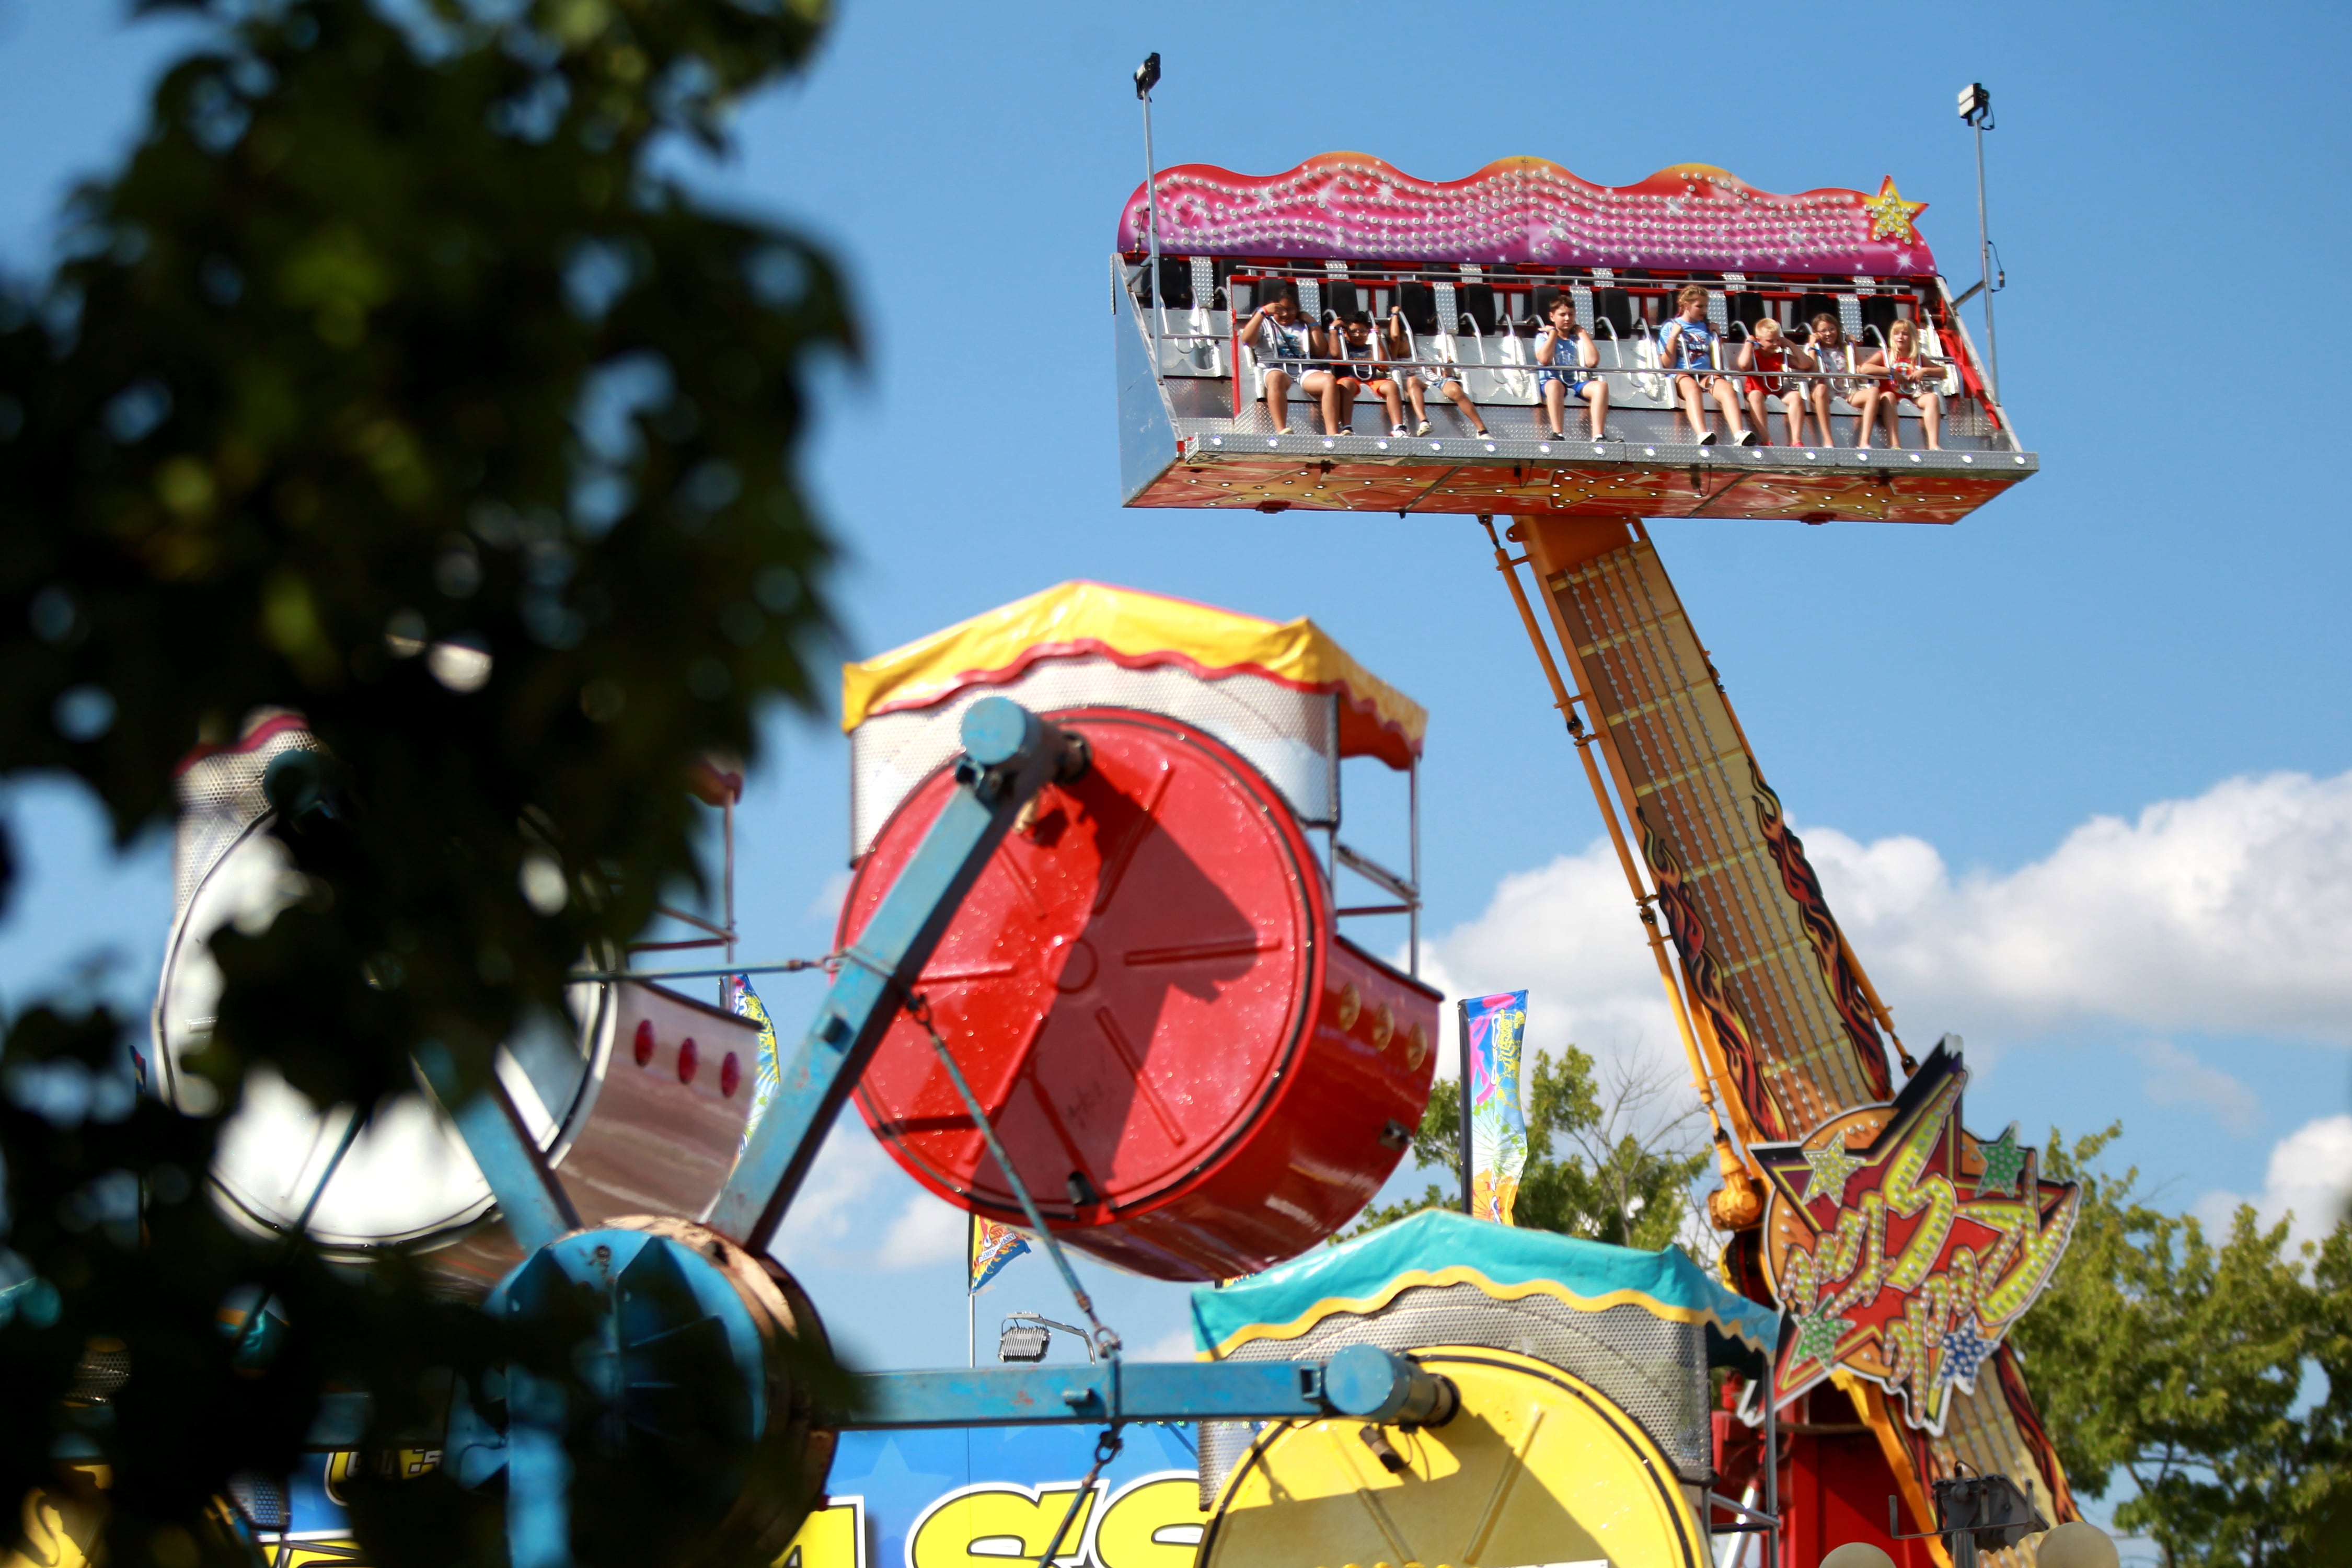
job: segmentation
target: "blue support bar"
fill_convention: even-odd
[[[843,962],[823,1005],[782,1071],[780,1085],[706,1220],[712,1228],[741,1240],[753,1254],[763,1254],[836,1115],[962,901],[1024,805],[1050,780],[1073,776],[1085,766],[1083,747],[1006,698],[989,698],[968,709],[961,724],[967,757],[958,766],[958,788]]]
[[[861,1374],[852,1377],[854,1413],[826,1415],[824,1425],[844,1428],[884,1429],[958,1426],[1099,1425],[1121,1422],[1307,1419],[1342,1416],[1387,1424],[1443,1425],[1457,1401],[1450,1382],[1401,1355],[1359,1344],[1321,1362],[1106,1363],[1083,1366],[924,1371]],[[322,1399],[307,1446],[315,1450],[358,1447],[366,1431],[370,1401],[363,1394],[338,1394]],[[488,1448],[454,1426],[446,1438],[453,1462],[478,1448],[489,1469],[458,1479],[472,1485],[507,1460],[513,1432]],[[559,1419],[561,1410],[541,1414],[544,1420]]]
[[[497,1199],[500,1212],[515,1239],[527,1255],[582,1226],[580,1219],[536,1143],[522,1126],[497,1078],[459,1102],[454,1071],[446,1051],[430,1045],[417,1051],[417,1066],[445,1106],[456,1102],[453,1121]]]
[[[1234,1362],[929,1371],[861,1374],[854,1378],[856,1409],[828,1423],[851,1429],[1161,1421],[1314,1419],[1337,1415],[1383,1423],[1439,1424],[1453,1413],[1454,1394],[1444,1379],[1376,1346],[1349,1346],[1327,1362]]]
[[[570,1564],[568,1489],[572,1469],[562,1436],[565,1399],[561,1385],[528,1373],[520,1367],[509,1367],[507,1382],[510,1418],[506,1442],[508,1489],[506,1507],[509,1568],[568,1568]]]

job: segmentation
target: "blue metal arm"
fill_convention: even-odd
[[[418,1069],[445,1105],[454,1104],[453,1120],[496,1198],[516,1242],[529,1254],[580,1226],[580,1218],[540,1149],[522,1126],[503,1087],[496,1079],[459,1101],[453,1066],[445,1051],[429,1046],[416,1054]]]
[[[1375,1346],[1348,1346],[1327,1361],[1139,1363],[1110,1362],[1081,1367],[924,1371],[861,1374],[852,1377],[851,1412],[826,1415],[825,1425],[840,1428],[881,1429],[960,1426],[1103,1425],[1112,1422],[1316,1419],[1339,1416],[1384,1424],[1444,1425],[1459,1400],[1447,1379]],[[366,1434],[370,1402],[364,1394],[335,1394],[323,1398],[307,1444],[313,1449],[357,1448]]]
[[[856,1409],[829,1423],[851,1428],[881,1428],[1213,1420],[1316,1419],[1338,1415],[1384,1424],[1439,1425],[1452,1414],[1457,1397],[1446,1379],[1370,1344],[1346,1348],[1326,1362],[1230,1362],[1198,1363],[1105,1363],[1087,1367],[927,1371],[856,1375]]]
[[[822,1144],[823,1138],[971,888],[1024,806],[1052,779],[1075,777],[1086,764],[1083,742],[1061,733],[1008,699],[989,697],[968,709],[961,727],[966,752],[949,802],[843,962],[824,1005],[782,1071],[780,1085],[705,1223],[741,1241],[753,1254],[763,1254]]]

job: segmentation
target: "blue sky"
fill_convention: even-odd
[[[1916,1047],[1950,1028],[1969,1040],[1974,1127],[2126,1124],[2122,1151],[2181,1205],[2313,1200],[2352,1173],[2352,747],[2345,430],[2308,374],[2329,361],[2347,217],[2331,183],[2348,149],[2340,94],[2348,23],[2337,8],[1986,5],[1959,27],[1857,26],[1849,12],[1492,5],[1476,8],[891,5],[851,0],[811,75],[748,110],[734,158],[694,174],[722,199],[782,216],[831,246],[854,276],[871,348],[865,368],[828,378],[813,479],[850,560],[835,588],[854,655],[877,651],[1064,578],[1084,575],[1322,626],[1432,710],[1424,843],[1434,960],[1457,984],[1533,988],[1533,1037],[1638,1061],[1670,1044],[1640,982],[1640,931],[1592,868],[1599,821],[1470,520],[1125,512],[1117,506],[1105,253],[1143,159],[1129,71],[1158,49],[1160,158],[1267,174],[1342,147],[1442,180],[1506,154],[1539,154],[1606,184],[1700,159],[1775,192],[1897,180],[1951,276],[1973,276],[1973,163],[1953,96],[1970,79],[1991,85],[1990,208],[2011,284],[1998,302],[2006,398],[2043,472],[1956,529],[1683,521],[1653,530],[1774,784],[1820,860],[1832,899]],[[0,0],[0,266],[43,265],[60,195],[126,147],[172,28],[121,26],[119,6]],[[836,1138],[788,1257],[855,1352],[906,1365],[963,1354],[954,1217],[919,1196],[853,1125]],[[18,786],[6,806],[29,841],[33,876],[0,940],[0,994],[13,1006],[102,945],[152,972],[170,900],[160,844],[110,861],[88,811],[57,787]],[[753,954],[823,952],[843,864],[845,751],[829,721],[780,717],[742,821],[743,916]],[[1109,1279],[1103,1298],[1133,1342],[1164,1346],[1181,1321],[1178,1291]],[[1046,1269],[1016,1262],[985,1305],[1058,1309]],[[767,989],[781,1019],[803,1016],[814,991],[782,981]],[[1378,816],[1385,780],[1351,777],[1352,804]]]

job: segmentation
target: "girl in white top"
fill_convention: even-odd
[[[1854,369],[1858,356],[1853,346],[1845,342],[1837,317],[1823,311],[1811,318],[1805,362],[1790,359],[1796,369],[1823,372],[1829,378],[1801,383],[1800,395],[1811,405],[1822,447],[1835,446],[1830,406],[1834,397],[1843,396],[1859,407],[1860,383],[1840,374]],[[1803,445],[1792,420],[1792,445]],[[1862,440],[1867,445],[1866,424]]]
[[[1287,398],[1290,386],[1319,369],[1317,356],[1329,352],[1323,333],[1301,315],[1296,284],[1285,284],[1247,319],[1236,336],[1255,349],[1259,365],[1260,391],[1277,435],[1291,435],[1287,421]]]
[[[1349,401],[1351,417],[1352,400],[1360,389],[1376,397],[1388,414],[1391,437],[1405,436],[1402,409],[1402,394],[1388,363],[1386,346],[1374,332],[1370,314],[1360,310],[1346,319],[1335,335],[1339,362],[1333,367],[1339,377],[1338,394]]]
[[[1483,437],[1491,435],[1459,376],[1442,365],[1423,365],[1406,376],[1404,389],[1414,411],[1414,436],[1428,437],[1433,430],[1426,405],[1426,391],[1433,389],[1450,401],[1471,425],[1475,434]],[[1415,357],[1413,345],[1401,306],[1392,306],[1387,324],[1391,357],[1408,362]]]

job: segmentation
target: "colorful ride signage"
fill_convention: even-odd
[[[2040,1179],[2035,1151],[2020,1146],[2014,1123],[1996,1142],[1979,1140],[1961,1128],[1960,1107],[1967,1074],[1958,1055],[1939,1045],[1892,1103],[1861,1107],[1828,1120],[1801,1142],[1752,1148],[1772,1184],[1764,1226],[1764,1262],[1769,1282],[1792,1321],[1777,1359],[1773,1398],[1782,1404],[1841,1370],[1869,1379],[1901,1397],[1910,1424],[1941,1434],[1956,1390],[1973,1390],[1979,1369],[2050,1279],[2069,1239],[2079,1196],[2076,1185]]]
[[[1528,992],[1520,991],[1465,999],[1460,1003],[1465,1071],[1470,1087],[1472,1212],[1475,1216],[1512,1226],[1515,1200],[1529,1152],[1520,1084]]]
[[[852,1431],[841,1434],[823,1500],[776,1562],[775,1568],[1004,1568],[1038,1560],[1066,1520],[1069,1523],[1054,1568],[1191,1568],[1204,1526],[1190,1429],[1140,1423],[1125,1428],[1125,1446],[1081,1498],[1097,1429],[1069,1426]],[[275,1568],[364,1568],[370,1559],[353,1534],[342,1489],[362,1457],[341,1452],[312,1454],[269,1502],[245,1517],[256,1544]],[[27,1503],[28,1538],[49,1568],[91,1568],[84,1550],[94,1524],[48,1503],[43,1512]],[[371,1461],[386,1477],[415,1479],[439,1468],[439,1450],[403,1450]]]

